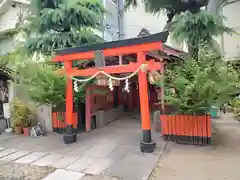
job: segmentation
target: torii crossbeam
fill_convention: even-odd
[[[67,78],[66,101],[66,132],[64,136],[64,142],[68,144],[76,142],[77,138],[73,128],[73,121],[72,117],[73,107],[73,89],[72,76],[91,76],[99,71],[103,71],[109,74],[113,74],[128,73],[133,72],[137,69],[144,64],[148,64],[148,70],[161,70],[164,68],[162,62],[148,61],[146,59],[146,53],[151,51],[163,49],[162,42],[165,42],[167,37],[167,32],[160,33],[145,37],[104,43],[83,46],[69,49],[59,50],[56,53],[56,57],[52,59],[55,62],[64,62],[64,67],[66,72]],[[142,131],[142,139],[140,143],[140,148],[142,152],[153,152],[155,148],[156,144],[151,137],[151,125],[149,105],[148,89],[147,72],[140,70],[138,73],[139,90],[140,102],[141,113]],[[120,56],[130,54],[137,54],[137,63],[131,63],[124,65],[111,66],[107,66],[100,68],[77,69],[72,67],[72,61],[76,60],[80,60],[93,59],[96,51],[101,51],[105,57],[110,56]],[[89,127],[91,122],[86,122]]]

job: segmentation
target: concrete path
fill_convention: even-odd
[[[161,180],[159,179],[168,180],[240,180],[240,173],[239,169],[240,161],[240,125],[238,121],[234,120],[230,114],[223,114],[221,118],[215,121],[214,126],[215,133],[213,139],[213,145],[207,147],[184,145],[180,145],[172,143],[168,144],[166,149],[160,159],[150,179],[151,180]]]
[[[61,179],[67,176],[71,176],[71,180],[80,179],[86,174],[98,175],[105,175],[109,177],[114,177],[121,178],[125,180],[138,180],[147,179],[155,166],[158,158],[165,146],[165,143],[162,139],[159,133],[153,133],[153,138],[157,143],[157,147],[155,152],[151,154],[145,154],[140,152],[139,144],[141,137],[141,126],[139,118],[135,117],[125,117],[118,120],[101,129],[95,130],[89,133],[85,133],[79,134],[77,143],[70,145],[65,145],[62,141],[60,135],[52,135],[44,137],[35,138],[10,135],[12,136],[2,135],[0,137],[0,160],[9,161],[15,161],[16,163],[20,163],[41,166],[48,166],[57,168],[56,172],[43,180]]]

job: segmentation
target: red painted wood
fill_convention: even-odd
[[[132,46],[115,48],[105,49],[103,51],[104,56],[118,56],[122,55],[135,53],[139,51],[147,51],[158,50],[162,49],[162,42],[156,42],[152,43],[148,43],[136,45]],[[55,62],[67,61],[80,60],[93,59],[95,55],[93,50],[88,52],[84,52],[72,54],[64,55],[58,55],[52,59]]]
[[[52,115],[52,127],[55,128],[66,128],[66,115],[65,117],[66,113],[64,112],[53,112]],[[78,123],[78,117],[76,112],[74,112],[73,114],[72,112],[73,126],[73,127],[77,129]],[[59,120],[58,117],[60,115],[64,118],[63,120]]]
[[[207,118],[207,126],[208,132],[207,133],[207,137],[212,137],[212,133],[211,128],[212,130],[211,123],[211,119],[209,115]]]
[[[151,130],[151,124],[149,108],[149,103],[148,90],[148,86],[147,73],[142,71],[139,71],[138,74],[139,87],[140,105],[141,111],[142,129],[145,130]],[[146,57],[144,52],[138,52],[137,55],[138,64],[140,65],[145,63],[146,61]]]
[[[133,72],[137,70],[141,64],[133,63],[131,63],[127,65],[115,66],[107,66],[103,68],[90,68],[86,69],[78,70],[74,68],[68,71],[67,74],[69,76],[89,76],[94,74],[100,71],[103,71],[109,74],[115,74],[128,73]],[[149,68],[149,70],[160,70],[162,65],[160,64],[162,63],[158,62],[148,61],[150,62],[145,62],[148,64]]]
[[[92,105],[91,94],[91,87],[89,87],[86,89],[85,104],[86,108],[85,109],[86,113],[85,111],[86,115],[85,114],[86,119],[86,123],[85,126],[86,126],[85,128],[86,132],[92,131],[91,130],[91,109]]]
[[[211,123],[210,116],[201,116],[183,115],[160,115],[160,119],[162,131],[163,136],[164,135],[173,135],[188,136],[197,137],[195,136],[202,137],[210,137],[212,136],[211,129]]]
[[[73,114],[73,88],[72,79],[68,77],[67,78],[66,95],[66,124],[69,125],[73,125],[72,112]],[[72,62],[71,61],[67,61],[63,63],[67,73],[71,70],[72,66]]]

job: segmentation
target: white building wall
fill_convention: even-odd
[[[222,52],[226,60],[229,60],[240,59],[240,20],[237,18],[240,17],[240,2],[236,2],[231,4],[230,4],[223,7],[222,10],[222,15],[226,17],[225,24],[230,27],[238,33],[239,34],[233,34],[232,36],[227,34],[224,34],[222,40],[221,47],[222,45]]]
[[[118,40],[119,27],[118,18],[118,12],[117,1],[115,0],[102,0],[102,2],[104,6],[108,12],[106,13],[105,18],[103,24],[104,29],[103,36],[106,41],[111,41]]]
[[[6,4],[9,6],[5,7],[3,8],[5,8],[0,15],[0,55],[3,55],[11,51],[15,48],[14,40],[14,36],[7,33],[8,32],[15,30],[15,29],[17,25],[20,21],[24,12],[25,12],[27,6],[28,5],[15,2],[11,2]]]
[[[16,25],[18,24],[21,17],[23,11],[26,7],[26,5],[25,4],[17,3],[13,3],[9,4],[8,10],[0,16],[0,33],[5,33],[3,32],[8,31],[12,29],[15,29]]]
[[[159,32],[161,32],[166,24],[167,19],[165,15],[163,14],[155,15],[155,16],[149,13],[146,13],[143,4],[139,4],[139,7],[135,8],[131,8],[124,13],[124,35],[125,39],[128,38],[132,38],[137,37],[142,28],[146,28],[151,34]]]
[[[145,12],[145,9],[143,4],[139,2],[139,7],[135,8],[131,8],[127,11],[124,14],[124,38],[132,38],[137,37],[142,28],[146,28],[151,34],[162,32],[166,24],[167,20],[167,16],[163,13],[157,14],[155,15],[148,13]],[[167,42],[166,44],[178,49],[183,49],[182,45],[180,45],[170,37],[169,37]]]
[[[4,55],[8,52],[9,52],[14,49],[14,46],[12,37],[8,36],[3,37],[5,38],[0,38],[0,56],[3,55]]]

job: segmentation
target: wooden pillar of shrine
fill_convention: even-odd
[[[140,70],[138,74],[139,88],[140,105],[141,111],[142,131],[142,139],[140,143],[140,148],[141,152],[147,152],[149,153],[154,151],[156,146],[156,144],[151,138],[151,122],[150,118],[149,101],[148,85],[147,76],[147,72],[144,72]],[[137,59],[139,66],[146,63],[146,57],[144,52],[138,52],[137,55]]]
[[[88,132],[92,131],[91,130],[91,102],[92,104],[91,99],[91,88],[89,87],[87,87],[86,91],[85,100],[86,105],[85,103],[86,109],[85,107],[86,114],[85,112],[86,116],[85,131]]]
[[[65,118],[66,126],[66,131],[63,137],[64,143],[67,144],[75,143],[77,139],[76,132],[73,126],[73,85],[71,77],[67,76],[66,92],[66,114]],[[65,61],[64,63],[64,67],[67,73],[68,72],[72,69],[72,62],[70,61]]]

